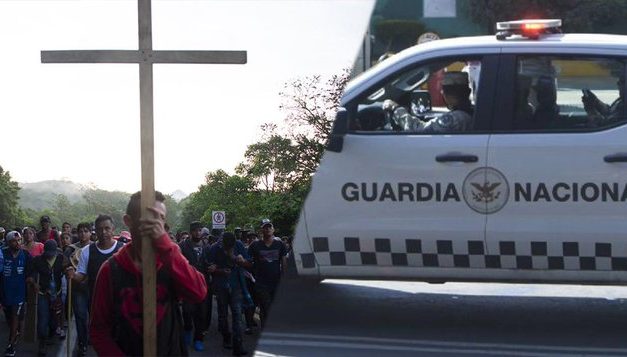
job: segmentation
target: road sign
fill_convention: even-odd
[[[212,227],[215,229],[224,229],[225,227],[225,211],[212,211]]]

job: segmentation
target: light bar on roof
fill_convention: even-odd
[[[562,19],[534,19],[532,20],[522,20],[502,22],[497,22],[497,30],[501,31],[510,30],[520,30],[531,29],[538,30],[554,28],[560,28],[562,25]]]
[[[562,22],[560,19],[534,19],[532,20],[522,20],[502,22],[498,22],[496,28],[498,32],[497,32],[496,36],[498,40],[504,40],[514,35],[518,35],[530,39],[538,40],[541,34],[545,34],[560,33]]]

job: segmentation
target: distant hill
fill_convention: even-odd
[[[65,195],[71,203],[76,203],[84,200],[82,196],[88,187],[69,181],[63,180],[48,180],[34,183],[19,183],[20,191],[18,204],[25,209],[29,208],[38,211],[51,207],[59,194]]]
[[[97,189],[97,187],[81,185],[68,180],[49,180],[33,183],[18,183],[21,189],[19,192],[19,205],[24,209],[32,209],[36,211],[40,211],[46,209],[51,208],[56,200],[58,195],[62,194],[67,197],[68,201],[72,204],[86,202],[82,194],[91,189]],[[189,195],[180,190],[177,190],[169,195],[178,203]],[[110,192],[113,198],[116,192]]]

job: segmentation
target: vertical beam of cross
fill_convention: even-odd
[[[143,208],[152,207],[155,202],[154,153],[153,91],[153,67],[146,57],[152,50],[151,0],[138,0],[138,24],[139,50],[145,60],[139,63],[140,83],[140,119],[141,173],[142,182],[141,189],[141,204]],[[156,343],[157,339],[156,330],[156,275],[154,250],[152,244],[142,244],[142,279],[143,313],[143,351],[145,356],[157,356]],[[142,218],[147,218],[151,214],[144,209],[142,213]],[[148,243],[148,240],[142,237],[143,243]]]
[[[41,51],[41,63],[139,63],[140,101],[141,172],[142,181],[141,192],[142,218],[151,217],[152,214],[147,209],[155,204],[154,149],[153,107],[153,63],[184,63],[245,64],[247,60],[247,51],[152,51],[151,0],[138,0],[138,24],[139,50],[93,50],[71,51]],[[152,244],[147,237],[140,237],[147,244],[142,244],[142,278],[143,300],[143,355],[148,356],[157,356],[156,344],[157,340],[156,329],[156,271],[155,256]]]

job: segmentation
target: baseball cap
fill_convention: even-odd
[[[260,227],[262,228],[267,225],[273,226],[272,221],[269,219],[266,218],[262,220],[261,223]]]
[[[7,241],[5,242],[10,242],[8,241],[19,239],[21,236],[19,232],[15,231],[10,231],[6,236],[5,240]]]
[[[207,227],[203,227],[201,231],[201,237],[209,236],[210,235],[210,231]]]
[[[55,240],[53,239],[48,239],[44,244],[44,253],[43,253],[45,257],[50,258],[56,255],[58,246]]]

